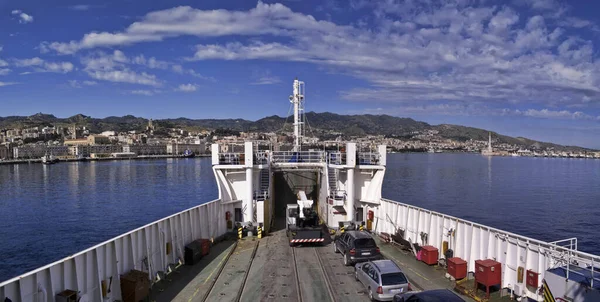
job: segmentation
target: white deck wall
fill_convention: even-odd
[[[121,300],[120,275],[134,269],[146,272],[152,281],[158,271],[166,271],[167,265],[184,258],[184,246],[195,239],[217,237],[226,233],[225,211],[233,212],[233,204],[222,205],[218,199],[181,212],[149,224],[115,238],[18,277],[6,281],[0,284],[0,302],[8,297],[14,302],[45,301],[54,301],[56,295],[66,289],[80,291],[81,302],[92,301],[104,301],[101,292],[101,281],[113,278],[111,290],[107,297],[108,301]],[[165,254],[167,241],[173,245],[170,255]]]
[[[468,262],[468,272],[474,272],[475,260],[486,259],[492,259],[502,263],[502,287],[513,289],[517,295],[525,295],[534,299],[542,298],[535,291],[526,287],[526,279],[524,275],[522,284],[517,282],[517,273],[518,267],[524,267],[524,271],[532,270],[538,273],[538,284],[541,286],[546,270],[566,263],[567,255],[571,255],[571,259],[576,261],[581,265],[589,266],[593,264],[597,267],[600,262],[600,257],[582,252],[570,251],[565,248],[546,242],[518,235],[447,215],[382,198],[381,204],[375,213],[375,226],[378,233],[383,232],[394,234],[398,228],[405,230],[404,239],[423,245],[420,234],[423,232],[428,234],[428,240],[427,244],[436,247],[440,252],[440,257],[444,257],[442,253],[442,241],[448,241],[450,249],[454,250],[454,257],[459,257]]]

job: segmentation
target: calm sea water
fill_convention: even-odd
[[[27,165],[0,166],[0,243],[0,282],[54,261],[168,215],[217,198],[217,191],[209,159],[165,159],[165,160],[68,163],[46,166],[37,164]],[[478,155],[460,154],[390,154],[383,191],[384,197],[434,210],[535,238],[546,240],[557,240],[575,236],[579,238],[580,249],[600,255],[600,236],[594,223],[600,215],[600,161],[579,159],[509,158],[486,158]]]

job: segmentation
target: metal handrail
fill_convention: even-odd
[[[287,163],[285,162],[294,163],[320,163],[325,161],[325,153],[322,151],[272,151],[271,161],[275,163]]]
[[[328,154],[328,162],[329,164],[338,165],[343,165],[345,162],[345,153],[341,152],[332,152]]]
[[[379,164],[380,160],[380,153],[376,152],[359,152],[358,155],[358,164],[361,165],[375,165]]]
[[[245,160],[244,159],[244,153],[219,153],[219,164],[224,165],[237,165],[244,164]]]

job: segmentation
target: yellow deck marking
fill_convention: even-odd
[[[425,280],[429,282],[431,282],[430,280],[416,271],[410,267],[409,267],[402,262],[400,261],[396,258],[392,256],[390,257],[393,259],[399,264],[405,267],[406,267],[420,277]]]
[[[222,258],[217,266],[213,269],[209,275],[202,284],[203,285],[207,283],[214,273],[221,265],[227,256],[228,254],[229,253],[225,253],[225,254]],[[191,302],[193,299],[198,293],[200,289],[200,286],[198,286],[191,297],[188,300],[188,302]]]

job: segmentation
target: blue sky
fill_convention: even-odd
[[[597,47],[600,37],[600,22],[594,12],[600,11],[600,3],[590,1],[526,0],[519,1],[463,0],[448,1],[342,0],[304,1],[116,1],[0,1],[0,116],[32,114],[42,112],[64,117],[80,113],[97,117],[131,114],[144,117],[235,118],[257,119],[268,115],[288,113],[292,79],[296,76],[307,83],[306,110],[347,114],[388,114],[435,123],[452,123],[485,128],[505,134],[561,143],[600,148],[600,66]]]

